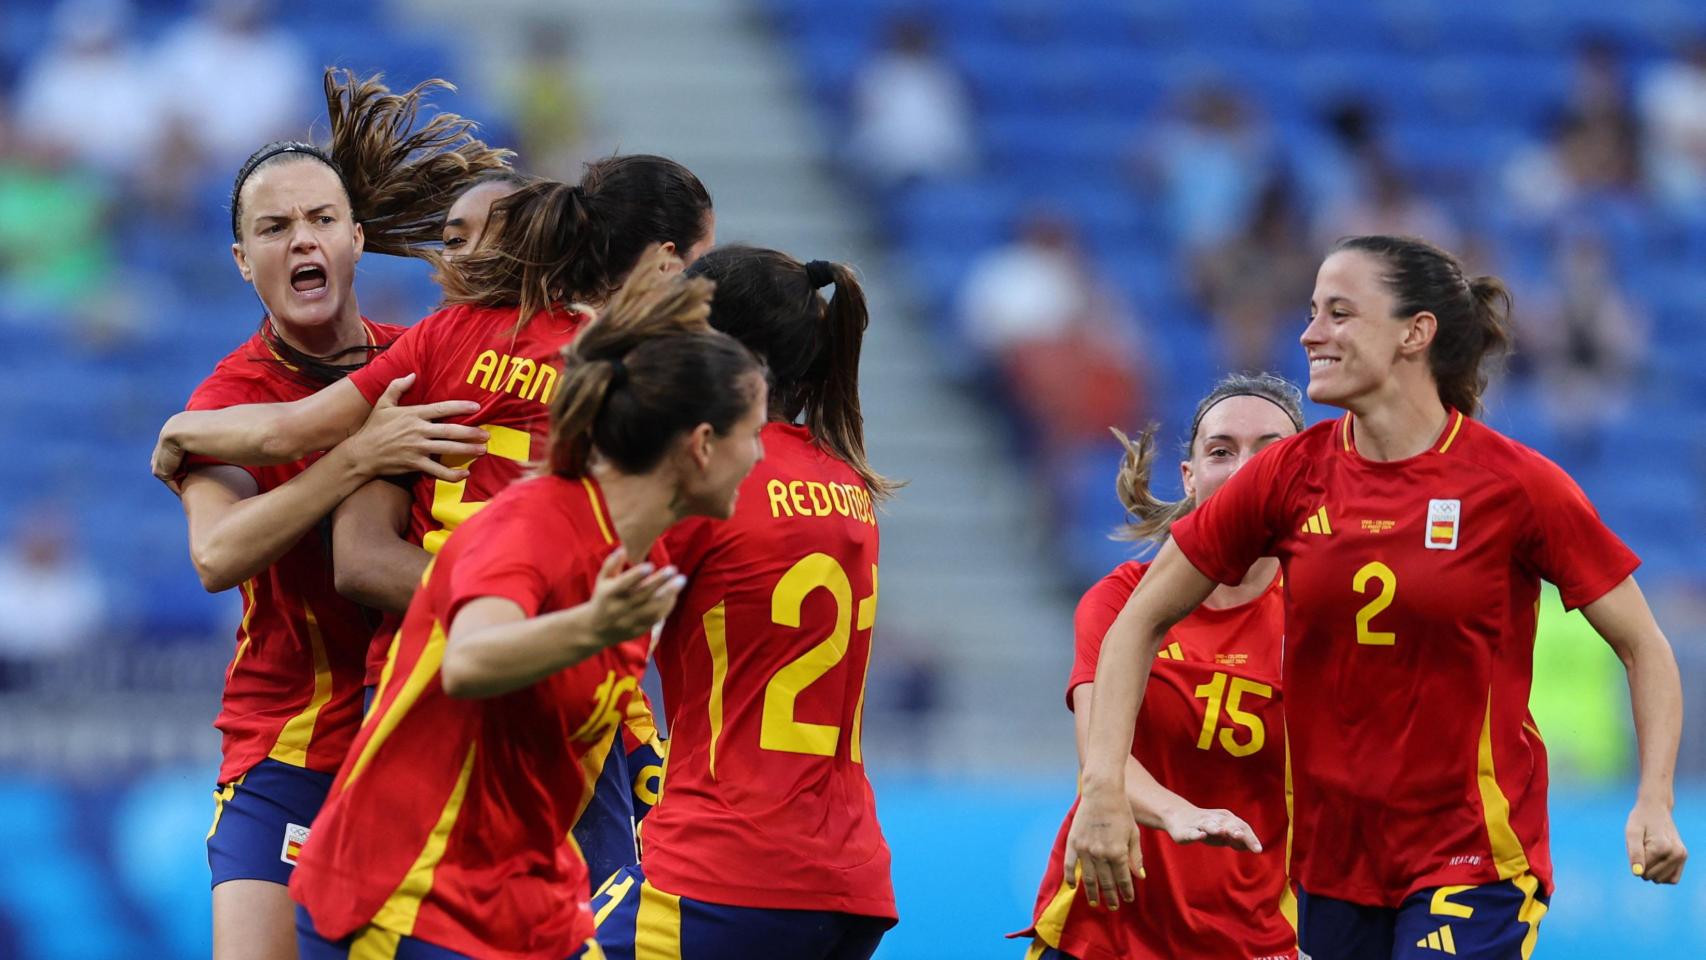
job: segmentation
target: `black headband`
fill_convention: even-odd
[[[807,280],[814,290],[830,285],[835,282],[831,263],[820,260],[812,260],[803,265]]]
[[[1270,395],[1252,390],[1239,390],[1215,397],[1212,403],[1206,404],[1193,421],[1189,439],[1193,444],[1198,434],[1201,422],[1212,409],[1222,402],[1235,397],[1248,396],[1265,400],[1280,408],[1292,422],[1295,429],[1301,432],[1304,427],[1303,422],[1281,403]]]
[[[264,163],[278,156],[293,153],[315,158],[330,167],[337,175],[347,194],[348,188],[341,170],[326,152],[310,144],[297,141],[284,141],[263,149],[249,158],[240,169],[232,189],[231,202],[231,223],[234,239],[241,240],[240,226],[238,218],[240,192],[249,177]]]

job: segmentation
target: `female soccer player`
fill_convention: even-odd
[[[736,247],[711,251],[688,272],[716,282],[710,323],[767,359],[771,387],[764,462],[745,483],[730,522],[688,521],[669,532],[665,545],[690,584],[654,651],[671,728],[667,784],[644,826],[644,860],[613,875],[595,899],[601,945],[612,958],[753,957],[863,960],[896,919],[889,858],[861,761],[860,720],[877,595],[878,531],[873,507],[893,489],[866,461],[858,391],[858,362],[867,313],[863,294],[849,267],[817,261],[805,265],[776,251]],[[817,291],[832,284],[836,290],[827,304]]]
[[[1299,886],[1301,949],[1315,958],[1530,956],[1552,888],[1545,805],[1545,752],[1527,709],[1539,580],[1557,583],[1567,607],[1579,607],[1627,666],[1640,752],[1641,784],[1625,830],[1630,869],[1650,882],[1676,883],[1687,855],[1671,815],[1672,780],[1681,719],[1681,690],[1674,657],[1632,576],[1638,559],[1605,527],[1576,485],[1552,463],[1473,420],[1486,379],[1482,361],[1505,344],[1509,296],[1495,277],[1467,278],[1455,258],[1421,241],[1375,236],[1342,240],[1320,268],[1302,343],[1310,356],[1310,398],[1346,408],[1347,414],[1270,448],[1179,524],[1105,639],[1068,869],[1079,864],[1090,901],[1131,901],[1139,851],[1125,799],[1123,764],[1148,668],[1166,631],[1221,583],[1238,582],[1257,557],[1278,556],[1286,579],[1287,640],[1283,668],[1294,793],[1293,875]]]
[[[241,467],[216,459],[193,457],[173,477],[186,514],[192,560],[210,592],[242,586],[244,612],[216,726],[224,736],[215,817],[207,839],[213,887],[214,955],[219,960],[295,958],[295,940],[286,885],[300,846],[359,722],[362,658],[370,628],[360,610],[336,594],[323,541],[309,534],[344,496],[375,475],[421,469],[453,481],[465,472],[434,462],[432,455],[477,452],[478,430],[430,421],[468,412],[463,402],[398,408],[406,381],[389,386],[369,416],[325,456],[305,455],[263,467]],[[471,123],[444,113],[415,131],[414,119],[429,83],[398,97],[376,82],[327,72],[326,90],[335,133],[330,151],[297,141],[269,144],[244,163],[232,188],[233,257],[267,311],[257,332],[221,362],[190,398],[190,409],[209,410],[241,403],[295,400],[338,380],[402,332],[362,318],[353,289],[354,265],[366,248],[401,253],[423,240],[421,203],[436,191],[451,192],[505,157],[471,138]]]
[[[549,473],[512,486],[450,536],[408,612],[375,706],[341,769],[294,880],[302,957],[502,957],[527,960],[597,957],[584,862],[566,834],[581,812],[636,686],[651,626],[668,611],[683,584],[658,544],[665,529],[685,516],[729,517],[739,485],[761,456],[766,389],[760,365],[747,348],[705,326],[712,284],[644,271],[616,296],[606,313],[567,350],[562,385],[552,404]],[[627,556],[647,561],[623,572]]]
[[[674,161],[646,154],[606,158],[589,165],[580,185],[534,181],[494,204],[480,247],[439,272],[450,305],[417,323],[364,370],[300,401],[178,414],[163,428],[155,462],[170,465],[184,449],[239,463],[269,462],[329,446],[359,426],[390,381],[412,373],[418,377],[406,400],[472,400],[480,406],[453,419],[486,432],[486,455],[449,459],[443,466],[467,469],[467,477],[424,475],[416,482],[408,542],[398,539],[394,528],[374,530],[372,538],[337,537],[336,568],[366,579],[370,591],[406,601],[419,585],[429,560],[451,532],[543,455],[550,403],[558,388],[560,351],[643,259],[650,270],[676,272],[714,243],[714,219],[710,197],[696,176]],[[578,835],[599,878],[635,860],[634,803],[623,751],[611,756],[610,787],[602,789]],[[377,685],[394,632],[374,636],[366,676]],[[649,742],[651,723],[642,698],[634,703],[636,742]]]
[[[1113,913],[1094,909],[1063,872],[1070,816],[1063,823],[1036,903],[1030,960],[1164,960],[1184,956],[1205,960],[1293,959],[1296,955],[1295,905],[1287,885],[1284,732],[1279,679],[1285,622],[1278,560],[1263,557],[1235,585],[1219,584],[1203,603],[1168,631],[1151,676],[1126,770],[1129,809],[1137,824],[1151,828],[1142,841],[1146,875],[1131,909]],[[1162,542],[1172,524],[1210,496],[1263,448],[1304,428],[1300,393],[1277,377],[1235,375],[1222,380],[1198,405],[1181,470],[1186,497],[1178,503],[1159,502],[1149,491],[1155,431],[1126,446],[1116,490],[1134,521],[1121,532],[1122,539]],[[1125,562],[1084,594],[1075,615],[1076,657],[1066,692],[1083,757],[1102,637],[1143,577],[1148,563]],[[1207,796],[1236,810],[1203,810],[1187,799]]]

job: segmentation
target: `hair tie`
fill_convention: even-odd
[[[814,290],[830,285],[835,282],[831,263],[821,260],[808,261],[804,266],[805,274],[808,282]]]
[[[613,390],[625,384],[628,379],[628,370],[623,360],[619,357],[614,357],[604,360],[611,366],[611,376],[607,390]]]

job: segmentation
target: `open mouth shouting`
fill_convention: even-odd
[[[298,265],[292,269],[290,276],[291,289],[301,298],[311,300],[322,299],[329,291],[328,275],[325,267],[319,263],[307,262]]]

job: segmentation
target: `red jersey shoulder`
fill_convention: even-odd
[[[1075,632],[1078,644],[1099,647],[1106,632],[1149,568],[1150,561],[1128,561],[1121,564],[1088,589],[1080,599],[1075,612]]]

